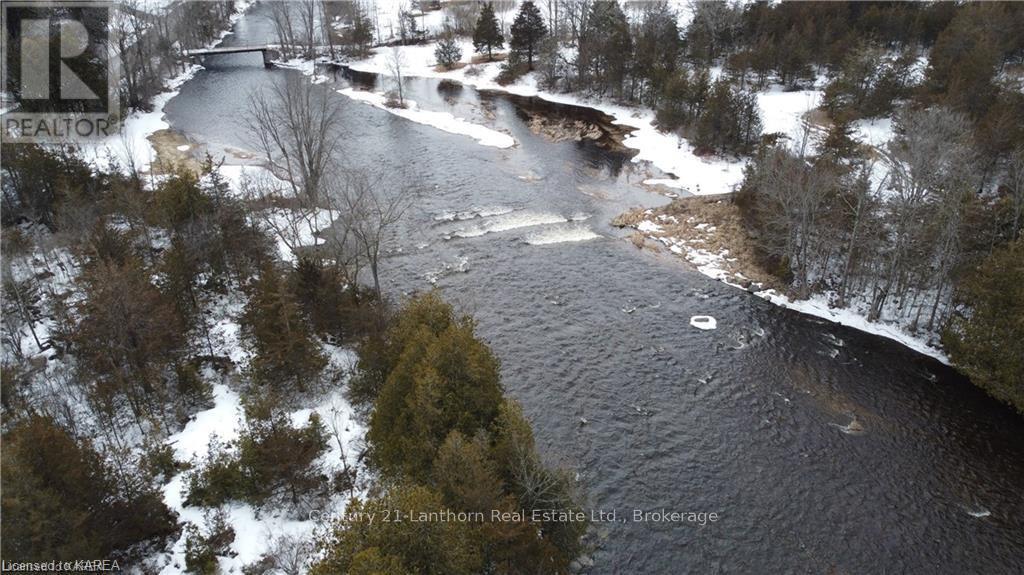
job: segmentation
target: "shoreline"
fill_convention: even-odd
[[[162,175],[153,169],[161,162],[161,148],[165,148],[165,156],[170,152],[166,148],[172,144],[175,152],[186,152],[177,146],[189,143],[191,152],[199,146],[192,147],[187,134],[172,129],[164,117],[164,108],[168,102],[179,94],[180,88],[204,68],[201,64],[187,64],[182,73],[163,79],[163,90],[151,98],[152,109],[148,111],[135,110],[122,120],[119,132],[115,135],[80,148],[86,160],[107,167],[111,157],[121,163],[122,167],[132,167],[151,176]],[[229,18],[227,27],[221,30],[216,39],[208,43],[205,48],[217,47],[227,36],[232,35],[234,26],[252,5],[252,0],[234,0],[234,12]],[[191,154],[176,154],[171,152],[172,159],[187,163],[191,160],[197,163],[201,160]]]
[[[540,89],[533,72],[504,87],[494,80],[501,62],[478,64],[476,75],[467,75],[467,65],[448,71],[438,71],[433,64],[433,44],[403,47],[405,53],[413,52],[413,63],[404,75],[454,81],[481,91],[492,91],[518,96],[534,97],[551,103],[588,108],[612,116],[614,124],[633,130],[622,141],[622,145],[636,152],[631,161],[638,163],[644,161],[675,178],[650,178],[643,181],[650,191],[673,198],[674,202],[664,207],[638,210],[654,216],[672,216],[666,210],[680,203],[702,201],[721,202],[730,198],[742,179],[746,160],[711,160],[695,156],[689,143],[680,136],[661,132],[654,124],[654,111],[646,109],[593,101],[570,94],[551,93]],[[706,276],[751,293],[776,305],[892,340],[947,365],[952,365],[944,350],[931,344],[931,337],[906,332],[897,324],[872,322],[852,308],[837,309],[830,307],[826,294],[816,294],[805,300],[792,300],[783,293],[785,287],[754,263],[747,247],[741,245],[746,232],[734,218],[728,218],[729,237],[717,237],[717,227],[712,221],[694,222],[688,239],[665,235],[659,228],[665,223],[637,217],[637,222],[616,227],[632,227],[644,237],[661,244]],[[804,113],[815,108],[819,102],[815,90],[786,93],[773,89],[758,94],[762,108],[778,104],[782,111],[764,119],[766,131],[790,132]],[[383,49],[376,49],[370,57],[346,63],[351,70],[387,76]],[[463,46],[463,59],[472,58],[472,48]],[[743,258],[732,258],[732,251],[746,252]],[[632,211],[615,218],[620,224]],[[680,173],[696,184],[687,186]],[[693,194],[680,198],[676,190]],[[711,249],[688,243],[703,243]]]
[[[480,91],[493,91],[517,96],[534,97],[550,103],[580,107],[603,113],[613,118],[611,123],[631,131],[620,144],[636,153],[630,161],[637,163],[647,161],[668,177],[648,178],[643,183],[650,186],[659,186],[696,195],[728,193],[741,182],[746,160],[696,156],[688,140],[675,134],[662,132],[655,125],[654,111],[650,109],[591,100],[574,94],[550,92],[540,88],[536,72],[529,72],[512,84],[502,85],[495,81],[500,71],[501,61],[472,64],[474,54],[471,42],[463,41],[460,45],[464,54],[459,66],[449,71],[438,71],[433,54],[434,44],[403,46],[402,50],[407,66],[403,71],[403,76],[430,78],[453,81]],[[387,48],[375,48],[371,56],[362,59],[336,63],[357,72],[373,73],[384,77],[388,77]],[[788,94],[797,100],[803,99],[801,91]]]
[[[666,206],[655,208],[638,208],[622,214],[612,224],[621,228],[632,228],[642,239],[634,242],[638,248],[654,246],[656,251],[663,247],[705,276],[750,293],[775,305],[793,310],[867,333],[884,337],[949,366],[951,362],[943,349],[933,346],[928,335],[909,333],[896,323],[870,322],[852,306],[840,309],[831,307],[827,294],[816,293],[804,300],[794,300],[784,294],[785,286],[758,264],[736,208],[732,205],[728,194],[720,196],[694,196],[677,199]]]

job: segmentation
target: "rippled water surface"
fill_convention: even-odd
[[[422,193],[383,272],[396,294],[436,286],[479,320],[479,331],[502,359],[504,383],[533,421],[540,446],[551,458],[577,468],[594,507],[629,515],[633,509],[718,512],[721,521],[704,527],[661,523],[626,523],[599,526],[595,573],[1019,573],[1024,571],[1024,421],[948,369],[897,344],[785,310],[690,271],[674,258],[638,251],[606,222],[627,207],[665,202],[639,186],[645,174],[621,156],[591,144],[549,142],[530,133],[512,100],[467,89],[439,91],[436,80],[412,79],[408,88],[412,100],[508,131],[518,144],[504,151],[408,121],[339,95],[346,131],[343,162],[385,167],[391,185],[415,186]],[[258,55],[215,58],[165,107],[170,122],[217,152],[248,148],[241,121],[248,94],[295,71],[262,69]],[[259,43],[271,32],[258,8],[240,21],[228,43]],[[717,318],[718,330],[702,331],[688,325],[690,316],[702,314]],[[342,78],[323,89],[347,86]]]

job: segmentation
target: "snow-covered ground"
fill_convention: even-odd
[[[869,333],[882,336],[900,343],[918,352],[936,359],[948,365],[950,361],[944,351],[929,344],[929,338],[909,333],[896,323],[882,322],[873,322],[868,320],[866,307],[855,304],[843,309],[830,307],[828,296],[823,294],[816,294],[805,300],[792,300],[774,290],[764,290],[755,294],[778,305]]]
[[[762,121],[764,134],[781,133],[786,135],[794,145],[799,145],[804,137],[804,114],[820,105],[823,95],[822,90],[818,88],[786,92],[778,85],[774,85],[768,89],[757,93],[757,99]],[[818,82],[821,86],[826,81],[822,77]]]
[[[314,517],[278,509],[256,509],[248,504],[234,502],[223,506],[228,522],[235,531],[235,538],[230,547],[233,556],[218,556],[221,572],[240,572],[245,565],[258,561],[272,546],[276,538],[285,535],[308,541],[312,539],[316,528],[324,526]],[[214,406],[199,413],[179,432],[169,437],[165,442],[173,448],[176,461],[203,461],[213,441],[223,446],[238,438],[243,416],[240,395],[224,383],[214,384]],[[357,421],[354,412],[338,388],[329,393],[316,406],[297,410],[291,414],[292,423],[297,427],[305,425],[313,412],[317,413],[331,436],[328,451],[316,462],[327,475],[346,466],[353,468],[358,465],[355,446],[361,441],[365,431]],[[203,527],[206,521],[206,509],[185,506],[186,472],[174,476],[162,489],[164,501],[168,507],[179,515],[179,521]],[[183,573],[185,565],[186,534],[184,530],[169,552],[149,559],[147,563],[158,568],[163,575]],[[355,356],[350,350],[323,344],[330,360],[327,370],[347,372],[355,365]],[[348,495],[339,494],[326,501],[324,508],[332,517],[343,513]]]
[[[883,147],[895,136],[892,117],[885,118],[879,118],[859,120],[853,123],[854,137],[861,142],[876,147]]]

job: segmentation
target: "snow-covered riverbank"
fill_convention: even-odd
[[[948,365],[951,361],[938,345],[938,334],[925,332],[911,333],[904,325],[894,322],[868,320],[869,302],[859,299],[850,299],[844,308],[834,307],[835,294],[814,294],[806,299],[794,300],[774,288],[765,289],[770,277],[757,267],[748,245],[744,244],[743,226],[734,208],[721,199],[717,204],[678,213],[663,213],[681,210],[679,206],[645,210],[628,218],[628,225],[644,236],[690,263],[702,274],[731,286],[748,291],[774,304],[896,341],[918,352],[936,359]],[[680,200],[688,203],[702,200]]]
[[[476,56],[471,42],[465,40],[461,42],[462,58],[454,70],[444,70],[437,66],[433,44],[400,47],[404,75],[452,80],[478,89],[500,91],[516,95],[537,97],[550,102],[592,108],[614,117],[614,123],[631,128],[632,132],[622,143],[635,151],[634,162],[649,162],[660,170],[672,174],[675,178],[651,178],[644,183],[676,189],[695,195],[730,193],[742,180],[744,159],[697,156],[690,142],[676,134],[663,132],[655,126],[655,113],[651,109],[620,105],[604,100],[591,100],[575,94],[551,92],[540,88],[536,73],[528,73],[513,84],[503,85],[497,83],[501,62],[472,63]],[[758,101],[766,131],[777,131],[792,136],[799,131],[803,114],[817,106],[822,95],[819,89],[790,92],[773,89],[759,94]],[[368,58],[346,64],[353,70],[388,76],[391,48],[379,48]]]
[[[133,167],[140,172],[149,172],[157,157],[157,151],[150,138],[156,133],[170,128],[169,124],[164,118],[164,108],[169,101],[179,94],[181,86],[194,77],[204,67],[197,64],[190,64],[180,73],[164,82],[164,90],[152,99],[150,112],[136,110],[122,120],[121,130],[116,134],[101,140],[81,143],[81,154],[87,160],[105,169],[109,167],[110,159],[116,162],[123,168]],[[229,25],[219,33],[217,39],[207,44],[205,48],[217,47],[231,32],[234,25],[245,13],[252,4],[252,0],[235,0],[233,13],[229,19]]]
[[[431,126],[450,133],[468,136],[476,140],[481,145],[500,148],[509,148],[515,145],[515,140],[509,135],[478,124],[472,123],[446,112],[438,112],[419,109],[415,101],[406,99],[403,107],[393,107],[387,105],[388,97],[383,93],[349,89],[338,90],[338,93],[355,100],[361,101],[400,117],[419,123]]]

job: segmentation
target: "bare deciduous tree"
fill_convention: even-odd
[[[977,189],[977,175],[971,168],[976,153],[969,139],[971,133],[969,120],[962,114],[940,107],[923,110],[905,109],[898,117],[900,136],[890,143],[885,154],[894,196],[888,200],[890,244],[886,266],[874,288],[869,319],[878,319],[887,300],[895,293],[905,293],[913,285],[920,287],[935,282],[936,298],[941,297],[948,276],[959,256],[959,243],[957,239],[963,217],[964,197]]]
[[[383,248],[394,228],[411,204],[412,196],[408,189],[400,188],[386,190],[381,173],[360,169],[347,170],[344,186],[339,198],[343,203],[343,212],[344,224],[355,243],[371,273],[376,294],[379,298],[381,294],[379,267]]]
[[[277,83],[268,91],[261,90],[250,98],[249,113],[245,120],[246,126],[272,172],[289,183],[295,196],[315,203],[322,194],[325,178],[330,168],[334,154],[338,149],[341,135],[338,103],[327,90],[313,85],[300,75],[288,75],[285,83]]]
[[[1011,239],[1015,239],[1020,236],[1021,228],[1024,223],[1024,146],[1015,152],[1011,158],[1008,173],[1007,183],[1010,195],[1011,217]]]
[[[276,0],[267,3],[270,9],[271,19],[274,24],[276,34],[283,53],[289,55],[294,54],[299,43],[295,25],[292,10],[291,2],[280,0]]]
[[[405,108],[403,84],[403,70],[405,66],[405,57],[400,47],[392,47],[387,59],[386,64],[389,75],[394,86],[393,91],[393,99],[397,98],[397,107]]]
[[[270,545],[257,564],[251,567],[251,573],[265,574],[300,575],[307,572],[315,551],[315,546],[312,539],[286,533],[275,536],[267,532],[266,537],[270,540]]]

